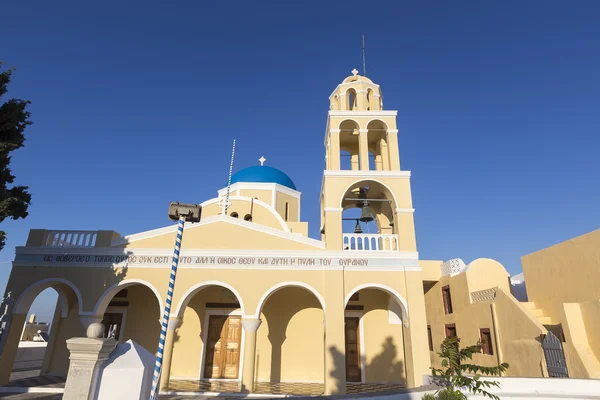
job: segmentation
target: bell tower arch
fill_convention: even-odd
[[[330,102],[325,138],[326,163],[321,194],[321,233],[328,249],[342,251],[395,251],[416,252],[416,244],[410,183],[410,172],[401,170],[398,141],[398,131],[396,123],[397,110],[384,110],[381,88],[370,79],[360,75],[356,69],[337,86],[329,98]]]

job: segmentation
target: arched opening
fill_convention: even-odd
[[[367,90],[367,98],[368,110],[370,110],[375,111],[380,110],[379,103],[379,97],[375,95],[375,92],[370,88],[368,89]]]
[[[340,125],[340,132],[339,136],[340,142],[340,170],[359,170],[359,124],[352,120],[345,120]]]
[[[251,222],[252,222],[252,215],[250,214],[246,214],[244,217],[244,221]]]
[[[238,216],[239,216],[237,212],[233,212],[229,215],[234,218],[238,218]]]
[[[407,318],[404,314],[405,302],[396,292],[388,288],[383,288],[378,285],[362,285],[348,294],[346,300],[345,323],[346,358],[346,381],[354,383],[383,383],[405,386],[406,382],[405,350],[404,343],[404,330],[403,321]]]
[[[340,153],[340,169],[343,170],[352,170],[352,155],[349,151],[345,150],[341,150]]]
[[[376,170],[380,170],[380,168],[378,168],[378,159],[376,153],[372,150],[370,151],[369,152],[368,158],[369,160],[369,170],[372,171]]]
[[[84,330],[79,319],[81,304],[81,296],[77,287],[70,282],[62,279],[47,279],[36,283],[27,288],[16,300],[9,318],[8,323],[2,336],[2,356],[3,370],[12,372],[9,379],[12,385],[31,386],[32,382],[40,376],[50,375],[57,376],[59,380],[66,377],[69,364],[69,353],[66,347],[66,339],[77,336],[84,336]],[[12,368],[6,368],[6,364],[11,364]],[[9,378],[2,376],[3,380]]]
[[[351,88],[346,92],[347,106],[347,110],[356,110],[357,108],[357,94],[355,89]]]
[[[243,353],[244,335],[241,323],[241,319],[244,314],[244,305],[236,290],[232,287],[222,282],[203,282],[187,290],[172,317],[181,319],[181,323],[174,333],[174,343],[171,367],[171,376],[201,381],[200,386],[202,390],[218,390],[220,382],[224,380],[236,380],[241,379],[243,360]]]
[[[372,180],[358,181],[348,187],[341,200],[341,206],[343,210],[342,217],[343,249],[349,251],[398,251],[398,240],[394,223],[395,198],[387,186],[378,181]]]
[[[260,316],[263,322],[257,333],[257,367],[256,374],[257,386],[262,382],[315,382],[322,383],[324,375],[323,363],[324,355],[324,314],[322,297],[316,290],[305,284],[292,282],[286,282],[268,290],[260,301],[256,314]]]
[[[99,300],[94,310],[94,314],[102,317],[101,323],[105,326],[104,337],[112,337],[122,344],[130,339],[136,342],[152,353],[156,352],[157,344],[160,333],[160,319],[162,315],[163,303],[157,290],[153,286],[146,282],[134,280],[125,280],[108,289]]]
[[[387,125],[379,120],[372,120],[367,126],[368,131],[369,159],[369,170],[390,170],[389,163],[389,150],[387,143]]]

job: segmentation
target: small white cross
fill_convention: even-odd
[[[262,157],[258,160],[261,164],[262,167],[263,165],[266,160],[264,157],[265,156],[260,156]]]
[[[350,72],[355,76],[360,72],[358,70],[354,69]]]

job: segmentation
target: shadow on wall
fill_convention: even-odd
[[[367,372],[367,382],[371,382],[376,381],[382,383],[406,383],[405,368],[403,361],[395,361],[398,356],[398,348],[394,342],[393,337],[388,336],[381,346],[381,350],[370,362],[366,364],[365,369]],[[335,387],[333,394],[339,393],[344,388],[346,381],[346,360],[345,355],[333,346],[328,349],[330,352],[334,361],[334,369],[330,375],[335,380]],[[370,379],[369,375],[375,375],[374,379]]]

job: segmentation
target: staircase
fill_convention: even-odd
[[[549,317],[545,316],[542,309],[536,308],[536,307],[534,302],[521,302],[520,304],[524,306],[538,321],[541,324],[545,326],[548,325],[556,325],[559,323],[555,321],[554,321]]]

